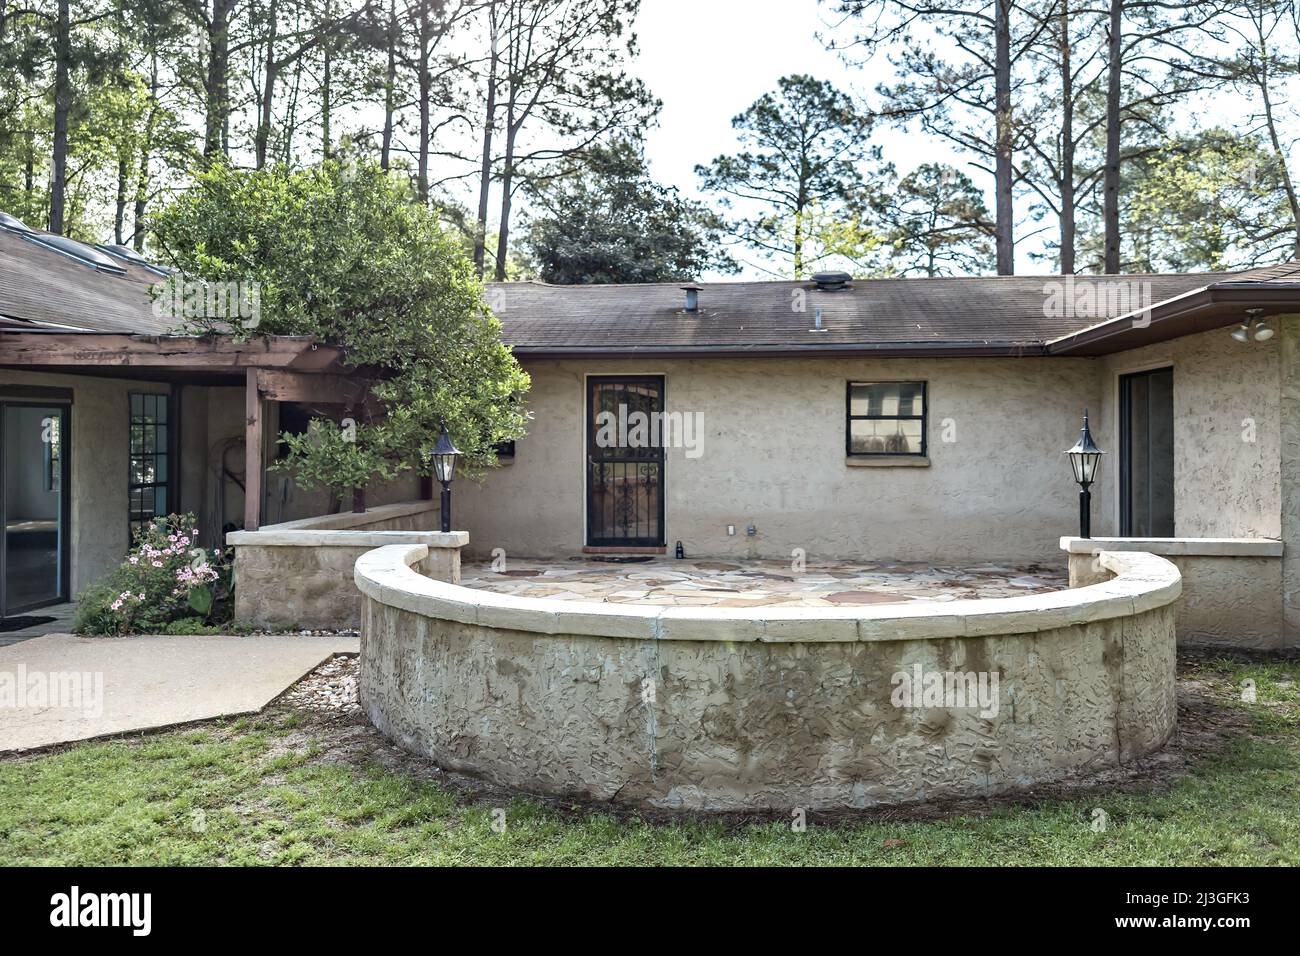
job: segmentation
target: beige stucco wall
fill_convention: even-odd
[[[470,532],[471,551],[483,555],[499,547],[520,556],[573,555],[584,546],[584,375],[663,373],[667,411],[704,415],[702,455],[690,459],[683,448],[667,450],[666,542],[670,549],[679,538],[689,555],[788,558],[793,548],[804,548],[810,561],[826,557],[947,561],[1000,560],[1060,562],[1056,540],[1075,529],[1078,499],[1062,451],[1072,443],[1084,405],[1100,403],[1100,381],[1093,360],[1001,359],[784,359],[525,362],[534,384],[527,401],[535,417],[513,463],[490,474],[480,487],[464,481],[454,487],[454,525]],[[850,467],[845,460],[846,382],[919,379],[928,382],[930,467]],[[744,534],[750,522],[758,527],[753,539]]]
[[[1097,443],[1108,452],[1104,476],[1094,495],[1094,535],[1119,534],[1117,487],[1119,482],[1118,407],[1119,376],[1127,373],[1172,366],[1174,387],[1175,536],[1182,537],[1278,537],[1281,533],[1281,448],[1280,419],[1282,334],[1266,342],[1239,343],[1230,338],[1230,329],[1218,329],[1104,357],[1098,363],[1103,405],[1092,423]]]

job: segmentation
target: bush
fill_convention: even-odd
[[[73,630],[83,634],[116,635],[135,633],[201,633],[230,617],[232,568],[219,549],[211,552],[196,545],[198,531],[193,514],[162,517],[136,533],[132,550],[120,566],[80,595]]]

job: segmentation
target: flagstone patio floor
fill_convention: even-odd
[[[770,605],[820,607],[898,603],[920,600],[992,599],[1061,590],[1069,585],[1065,566],[983,564],[967,567],[891,562],[808,564],[799,571],[789,562],[769,560],[692,560],[658,559],[637,563],[612,563],[595,559],[574,558],[560,561],[508,560],[504,568],[494,571],[490,562],[464,562],[461,585],[519,596],[562,600],[678,606],[753,607]]]

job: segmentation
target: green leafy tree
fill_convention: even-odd
[[[194,187],[161,211],[155,221],[156,239],[170,261],[187,276],[213,281],[258,282],[260,308],[256,324],[244,319],[199,320],[199,331],[231,331],[237,334],[313,335],[346,349],[346,362],[370,377],[370,399],[354,416],[356,429],[340,428],[323,421],[302,438],[285,437],[290,452],[284,463],[308,486],[323,484],[341,495],[376,477],[388,478],[410,469],[429,474],[426,453],[444,419],[472,472],[495,462],[494,445],[520,436],[526,416],[518,400],[529,380],[500,339],[500,326],[486,306],[481,286],[459,238],[444,229],[433,212],[412,200],[408,187],[373,163],[333,160],[296,172],[278,166],[240,172],[219,161],[199,176]]]
[[[652,180],[639,144],[625,139],[587,151],[581,164],[566,176],[541,183],[530,191],[532,215],[525,245],[545,281],[560,284],[675,281],[691,279],[706,271],[735,272],[738,267],[722,247],[725,225],[719,217],[702,204],[682,198],[678,190]]]
[[[855,208],[865,204],[867,165],[879,157],[879,150],[867,143],[872,117],[857,110],[851,98],[829,83],[804,74],[780,78],[777,91],[765,94],[732,120],[743,147],[739,153],[717,157],[710,165],[695,167],[705,189],[722,194],[724,205],[742,213],[732,227],[738,238],[765,257],[774,258],[798,279],[818,258],[806,248],[811,214],[834,220],[852,218]]]
[[[1215,128],[1190,136],[1170,139],[1132,164],[1120,197],[1124,223],[1121,263],[1124,271],[1214,271],[1274,262],[1287,257],[1293,248],[1294,226],[1275,153],[1266,139]],[[1106,238],[1099,217],[1092,217],[1084,248],[1095,261]]]

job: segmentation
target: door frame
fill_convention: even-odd
[[[581,436],[582,497],[581,501],[582,521],[582,547],[606,551],[643,551],[647,549],[664,550],[666,546],[666,514],[667,510],[666,473],[667,449],[660,444],[659,476],[660,488],[658,507],[659,525],[659,543],[654,545],[634,544],[592,544],[591,532],[590,481],[591,470],[590,455],[591,427],[591,379],[604,379],[622,381],[655,380],[660,387],[661,413],[667,411],[667,374],[662,371],[604,371],[583,373],[579,421]]]
[[[1130,400],[1125,386],[1127,380],[1168,370],[1171,377],[1172,387],[1176,389],[1176,371],[1173,361],[1165,361],[1117,373],[1116,383],[1117,435],[1118,450],[1117,461],[1117,492],[1116,496],[1117,526],[1120,537],[1132,537],[1131,452],[1131,413]],[[1171,389],[1171,406],[1175,400]],[[1176,433],[1173,437],[1176,443]],[[1174,491],[1176,497],[1176,485]]]
[[[16,607],[8,607],[7,580],[7,506],[5,482],[0,474],[0,618],[19,616],[44,607],[65,603],[70,600],[72,495],[71,490],[72,425],[72,401],[70,397],[52,395],[48,398],[24,397],[9,398],[0,393],[0,453],[3,453],[5,438],[5,409],[9,407],[57,408],[61,411],[60,440],[62,445],[60,459],[60,519],[57,593],[54,598]]]

